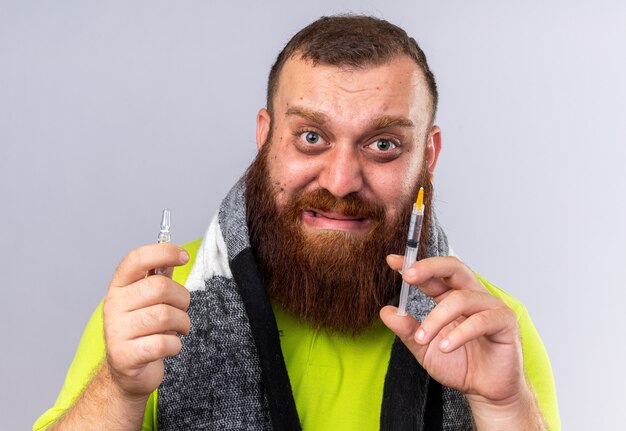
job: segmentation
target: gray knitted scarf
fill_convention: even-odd
[[[160,431],[198,429],[225,430],[299,430],[300,425],[280,345],[276,322],[251,249],[246,221],[244,180],[240,180],[223,200],[218,213],[211,222],[199,250],[186,284],[191,293],[191,304],[188,311],[191,321],[190,335],[181,337],[183,347],[178,355],[166,359],[164,379],[158,391],[158,427]],[[386,430],[472,430],[472,419],[464,396],[457,391],[440,385],[432,380],[396,336],[393,345],[384,387],[380,427]],[[428,256],[449,255],[449,248],[445,234],[434,216],[429,230]],[[434,306],[433,300],[413,288],[409,298],[408,312],[421,320]]]

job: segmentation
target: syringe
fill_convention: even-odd
[[[159,243],[168,243],[171,241],[171,237],[170,228],[171,228],[170,221],[170,210],[167,208],[165,208],[162,213],[161,224],[160,230],[157,241]],[[161,267],[154,269],[154,275],[162,275],[169,276],[169,267]]]
[[[423,205],[424,191],[422,186],[418,193],[417,199],[413,207],[411,215],[407,238],[407,244],[404,257],[404,261],[402,269],[402,273],[411,267],[417,259],[420,237],[424,214],[424,203]],[[403,316],[407,315],[406,308],[410,286],[407,282],[403,280],[400,295],[399,304],[396,315]]]

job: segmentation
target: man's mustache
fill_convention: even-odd
[[[346,196],[342,198],[338,198],[334,196],[327,189],[319,189],[312,191],[304,191],[299,193],[288,206],[290,211],[295,213],[294,216],[298,217],[302,211],[312,209],[324,212],[335,212],[349,217],[369,219],[376,221],[382,221],[385,217],[385,209],[382,204],[365,199],[355,193]]]

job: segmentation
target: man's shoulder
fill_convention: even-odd
[[[523,303],[517,299],[512,295],[487,280],[478,273],[474,272],[474,274],[483,286],[494,296],[500,299],[510,308],[518,315],[518,319],[526,313],[526,309]]]
[[[475,272],[476,277],[492,295],[499,298],[516,313],[522,346],[524,366],[525,372],[529,379],[534,390],[542,412],[550,425],[550,429],[559,430],[561,429],[554,379],[550,362],[542,341],[524,304],[507,292],[491,283]]]

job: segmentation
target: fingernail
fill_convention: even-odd
[[[424,341],[426,335],[424,330],[421,328],[417,330],[416,336],[416,340],[420,342]]]
[[[179,257],[180,255],[180,260],[183,262],[187,262],[189,259],[190,258],[188,253],[186,250],[182,249],[180,251]]]
[[[447,350],[447,349],[450,344],[450,343],[449,339],[445,338],[440,344],[440,349],[443,350]]]
[[[413,268],[411,268],[407,270],[402,274],[412,278],[413,276],[414,278],[417,274],[417,271]]]

